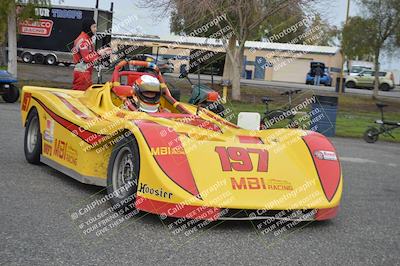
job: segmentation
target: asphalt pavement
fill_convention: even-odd
[[[0,190],[1,207],[0,212],[0,265],[199,265],[203,264],[240,265],[400,265],[400,237],[399,224],[400,202],[400,145],[381,142],[369,144],[357,139],[332,138],[341,158],[344,177],[344,191],[339,215],[331,221],[298,224],[283,234],[262,233],[255,224],[248,221],[213,223],[192,234],[178,233],[169,224],[177,223],[176,219],[161,220],[158,216],[147,214],[126,220],[105,235],[87,237],[76,223],[71,213],[87,202],[102,198],[106,194],[98,187],[82,184],[44,165],[30,165],[25,160],[23,150],[23,139],[24,131],[20,121],[19,105],[0,103],[0,120],[1,124],[0,145],[1,149]]]

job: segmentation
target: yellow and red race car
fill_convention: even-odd
[[[144,211],[164,216],[211,220],[226,219],[263,219],[268,218],[300,220],[323,220],[335,217],[340,203],[343,183],[340,164],[336,150],[328,139],[318,133],[297,129],[273,129],[258,131],[242,129],[201,107],[178,102],[172,97],[157,67],[153,63],[137,61],[123,61],[116,66],[111,82],[92,86],[87,91],[83,91],[27,86],[23,88],[21,107],[22,123],[25,128],[24,148],[27,161],[35,164],[44,163],[84,183],[107,187],[107,197],[116,209],[128,206]],[[144,73],[152,75],[160,80],[162,89],[161,106],[165,112],[149,113],[130,110],[123,101],[131,94],[133,82]],[[282,216],[281,211],[287,211]]]

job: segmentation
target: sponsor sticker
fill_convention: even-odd
[[[56,139],[55,142],[53,149],[53,155],[59,158],[60,159],[65,161],[71,164],[76,166],[77,165],[77,161],[78,153],[76,149],[72,148],[73,147],[66,142],[61,140]]]
[[[145,194],[150,194],[158,197],[170,199],[173,195],[173,193],[163,190],[163,188],[153,188],[148,185],[149,184],[139,183],[138,192]]]
[[[337,161],[337,157],[335,152],[331,151],[325,151],[319,150],[321,151],[315,151],[314,155],[319,159],[322,160]]]
[[[19,34],[24,35],[36,36],[43,37],[49,37],[51,34],[53,26],[53,21],[46,19],[40,19],[36,21],[31,20],[27,20],[19,23]]]
[[[54,120],[52,119],[46,119],[46,128],[44,132],[44,140],[50,143],[53,143],[54,137]]]
[[[231,181],[232,189],[235,190],[282,190],[289,191],[293,190],[293,187],[291,183],[287,181],[283,180],[273,179],[267,179],[255,177],[241,177],[239,178],[231,177]]]

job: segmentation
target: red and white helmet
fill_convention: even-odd
[[[150,75],[143,75],[137,79],[133,85],[136,95],[138,99],[137,106],[141,111],[154,113],[153,112],[158,112],[160,100],[161,94],[161,88],[160,83],[158,79]]]

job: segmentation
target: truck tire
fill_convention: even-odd
[[[26,159],[29,163],[34,164],[40,164],[40,157],[42,150],[42,137],[40,131],[40,122],[37,110],[34,107],[30,112],[28,116],[25,129],[24,144],[24,151]]]
[[[8,103],[15,103],[19,98],[19,94],[20,96],[19,90],[15,85],[11,84],[8,85],[10,86],[7,93],[2,95],[3,100]]]
[[[22,61],[25,63],[32,63],[33,58],[32,54],[28,52],[24,52],[21,56]]]
[[[34,60],[36,64],[44,64],[45,60],[45,59],[44,55],[43,55],[39,53],[34,55]]]
[[[49,56],[48,54],[45,58],[45,63],[48,65],[55,65],[57,64],[57,60],[55,56],[51,54]]]

